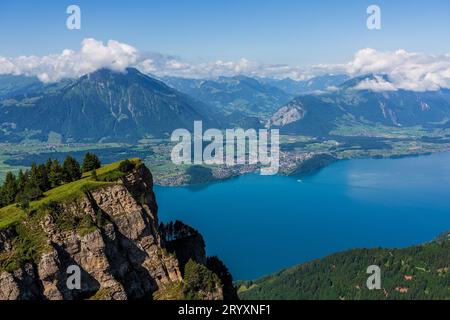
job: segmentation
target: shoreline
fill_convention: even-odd
[[[234,281],[235,284],[248,281],[256,281],[261,280],[266,278],[297,267],[319,261],[331,256],[338,254],[342,254],[350,251],[357,250],[370,250],[374,249],[395,250],[425,245],[437,241],[443,241],[447,238],[450,238],[450,230],[446,230],[438,234],[431,240],[424,242],[415,243],[404,246],[390,247],[381,247],[377,246],[369,247],[355,247],[342,250],[323,255],[319,257],[300,262],[297,263],[288,267],[282,268],[259,277],[254,279],[239,279]]]
[[[216,182],[208,184],[175,188],[166,188],[163,186],[159,186],[156,192],[157,197],[161,192],[162,198],[165,198],[173,192],[189,203],[192,208],[198,208],[199,214],[195,214],[191,221],[195,226],[202,225],[202,230],[214,230],[220,234],[223,233],[222,227],[210,225],[214,220],[203,215],[209,212],[208,207],[211,199],[219,198],[222,193],[225,195],[234,194],[238,197],[236,201],[240,203],[250,198],[239,196],[239,194],[258,194],[260,190],[264,198],[261,200],[270,198],[269,192],[276,192],[282,194],[282,198],[275,199],[286,199],[282,210],[287,212],[279,212],[278,217],[288,217],[281,220],[290,221],[291,226],[287,229],[294,234],[298,231],[306,228],[310,231],[308,223],[310,219],[296,218],[300,216],[314,216],[314,211],[309,212],[302,209],[295,209],[295,202],[300,207],[312,210],[318,210],[319,218],[322,215],[336,216],[333,212],[338,213],[342,211],[343,215],[342,218],[331,218],[334,219],[339,219],[346,222],[340,222],[336,225],[329,225],[324,229],[316,224],[316,222],[311,222],[316,231],[316,235],[311,238],[316,240],[317,244],[308,244],[308,242],[294,242],[294,246],[312,246],[309,254],[305,254],[303,249],[295,249],[294,255],[280,253],[280,258],[278,263],[268,263],[267,267],[262,267],[263,274],[253,273],[239,267],[240,263],[234,262],[237,267],[235,271],[239,280],[257,279],[265,275],[274,273],[299,264],[304,263],[330,255],[353,249],[370,248],[404,248],[418,244],[425,243],[444,230],[449,228],[448,219],[444,217],[434,219],[432,215],[428,215],[420,214],[419,220],[415,219],[410,221],[414,229],[410,230],[411,232],[402,231],[396,236],[390,236],[397,228],[409,230],[409,228],[402,227],[404,221],[408,221],[411,211],[406,210],[403,206],[410,202],[408,201],[417,199],[414,193],[405,193],[398,203],[401,207],[391,205],[389,211],[392,215],[388,217],[379,211],[380,219],[387,219],[393,227],[387,227],[379,232],[387,231],[383,234],[372,234],[366,238],[363,232],[352,226],[352,220],[347,220],[354,216],[359,222],[359,216],[367,206],[361,208],[357,206],[343,207],[352,209],[345,212],[334,207],[330,207],[326,205],[321,205],[322,193],[314,192],[318,197],[310,197],[309,189],[323,192],[321,184],[317,187],[301,186],[302,184],[295,185],[295,176],[258,177],[257,173],[242,179],[242,182],[234,180],[220,185]],[[403,165],[404,162],[391,161],[385,162],[375,162],[372,158],[346,159],[346,161],[351,160],[359,160],[354,164],[342,164],[336,162],[337,166],[332,166],[331,172],[326,171],[322,173],[323,177],[327,177],[333,181],[334,173],[335,169],[360,167],[369,170],[372,168],[377,168],[376,172],[384,172],[384,170],[393,170],[396,168],[405,168],[402,174],[408,172],[411,168],[415,168],[415,162],[419,167],[432,166],[435,176],[439,176],[440,172],[445,173],[446,181],[448,181],[448,172],[446,163],[448,159],[449,152],[440,152],[431,154],[432,157],[417,157],[417,155],[409,157],[413,160],[406,160],[407,166]],[[266,210],[273,210],[272,206],[256,207],[259,209],[252,209],[256,206],[250,202],[244,211],[240,210],[238,204],[231,206],[233,209],[230,219],[236,223],[241,219],[241,223],[250,227],[254,225],[253,217]],[[321,241],[321,232],[330,228],[335,230],[330,233],[334,235],[341,232],[341,225],[344,230],[348,230],[352,233],[357,236],[353,241],[345,241],[341,243],[334,241]],[[163,206],[161,202],[161,208],[164,215],[164,219],[178,219],[184,216],[182,212],[178,217],[178,206]],[[215,249],[215,252],[225,253],[229,252],[226,245],[216,241],[209,249]],[[428,221],[436,226],[431,229],[424,230],[423,225],[420,221]],[[304,199],[308,202],[304,206],[297,203],[296,196],[299,191],[303,194],[298,200]],[[383,189],[391,201],[396,201],[397,197],[393,198],[392,189]],[[448,201],[441,198],[442,208],[448,208]],[[276,227],[274,230],[279,230],[279,226],[275,225],[262,225],[266,228]],[[274,190],[270,191],[264,191],[270,189],[272,178],[274,179]],[[286,238],[281,235],[273,241],[281,241]],[[219,209],[213,212],[217,215],[221,215],[223,211]],[[418,187],[422,184],[421,180],[415,179]],[[418,212],[423,212],[418,206],[414,210]],[[385,157],[385,160],[400,160]],[[228,218],[217,218],[219,222]],[[340,175],[344,182],[346,175]],[[251,201],[260,202],[257,197]],[[390,176],[388,176],[382,181],[388,181]],[[429,207],[429,211],[433,211],[435,207]],[[297,225],[296,221],[301,221],[303,224]],[[322,243],[328,243],[328,246],[321,246]],[[336,192],[329,188],[330,194]],[[441,165],[446,167],[445,171],[444,168],[440,169]],[[241,188],[241,192],[235,192]],[[250,246],[245,250],[251,250]],[[437,225],[435,224],[439,221],[442,221]],[[192,190],[189,188],[199,188]],[[313,217],[313,221],[318,220]],[[202,200],[206,203],[201,204]],[[232,259],[231,254],[228,258]],[[305,199],[314,199],[310,201]],[[344,213],[353,211],[353,213]],[[253,189],[256,191],[248,191]],[[243,232],[238,228],[239,232]],[[288,259],[280,259],[283,257]],[[275,268],[271,268],[272,264]]]
[[[450,148],[437,151],[427,151],[422,153],[402,154],[386,156],[355,157],[347,158],[337,158],[328,153],[334,160],[316,166],[312,169],[308,167],[306,170],[298,169],[304,163],[300,163],[293,172],[278,173],[274,176],[280,176],[296,178],[302,178],[314,175],[331,165],[338,162],[356,160],[399,160],[409,158],[416,158],[428,156],[432,156],[438,154],[450,152]],[[195,183],[161,183],[162,178],[154,177],[154,184],[160,187],[199,187],[222,182],[241,177],[250,174],[257,174],[258,167],[250,171],[248,170],[242,173],[237,173],[233,170],[232,174],[222,178],[214,177],[214,178],[203,182]],[[326,154],[327,153],[320,153],[319,156]],[[306,161],[313,160],[315,159],[309,159]]]

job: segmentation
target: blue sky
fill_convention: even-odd
[[[0,4],[0,56],[41,55],[61,52],[63,48],[79,49],[82,39],[90,37],[104,41],[112,39],[132,45],[140,50],[171,54],[196,62],[218,59],[235,60],[244,57],[251,60],[266,63],[284,63],[302,66],[321,63],[340,63],[349,61],[358,49],[369,47],[379,50],[403,49],[431,54],[450,53],[450,0],[411,1],[401,0],[351,0],[339,1],[333,0],[311,1],[289,0],[190,0],[138,1],[134,0],[120,1],[25,1],[10,1],[2,0]],[[82,31],[72,31],[65,29],[66,7],[70,4],[80,5],[82,12]],[[382,11],[382,31],[369,31],[366,27],[366,7],[371,4],[378,4]]]

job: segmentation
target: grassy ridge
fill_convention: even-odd
[[[60,204],[70,202],[82,196],[87,192],[108,185],[113,184],[122,176],[128,174],[119,170],[120,162],[116,162],[102,167],[97,170],[97,180],[92,179],[91,173],[85,173],[81,179],[58,187],[47,191],[41,199],[30,203],[30,208],[25,211],[14,204],[0,209],[0,230],[3,228],[9,228],[13,229],[15,235],[12,241],[13,250],[0,252],[0,271],[12,271],[17,269],[22,266],[27,262],[33,262],[37,263],[43,253],[50,249],[47,237],[40,225],[43,218],[48,215],[52,215],[55,219],[56,226],[62,231],[74,230],[81,236],[95,231],[102,224],[101,219],[93,219],[90,215],[86,215],[79,217],[60,209]],[[130,159],[134,167],[141,163],[141,159]]]
[[[98,179],[95,181],[91,179],[91,173],[84,173],[82,179],[77,181],[59,186],[44,193],[44,197],[36,201],[31,201],[29,211],[31,212],[36,211],[43,206],[51,202],[69,202],[84,195],[85,192],[91,190],[110,184],[125,174],[119,170],[118,170],[120,162],[116,162],[111,164],[103,166],[97,170]],[[15,204],[11,205],[0,209],[0,229],[9,227],[27,217],[27,213]],[[138,158],[129,159],[135,164],[142,162]]]

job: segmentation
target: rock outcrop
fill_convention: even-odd
[[[110,299],[115,300],[151,298],[153,293],[164,288],[183,283],[183,275],[180,269],[180,263],[175,254],[166,250],[165,241],[158,229],[157,204],[152,190],[153,182],[151,173],[145,166],[141,166],[118,181],[90,191],[68,203],[53,204],[52,209],[39,220],[39,229],[45,239],[45,247],[36,261],[26,261],[13,270],[0,270],[0,300],[31,299],[59,300],[68,299]],[[12,255],[21,239],[13,227],[5,230],[0,230],[0,258]],[[95,222],[94,226],[87,229],[63,228],[60,222],[63,217],[72,217],[80,220],[87,219]],[[72,274],[71,267],[81,271],[81,287],[73,289],[68,283]],[[198,245],[203,247],[193,258],[197,262],[207,262],[203,242]],[[223,299],[219,283],[216,290],[203,297]],[[191,257],[182,253],[182,264]],[[195,246],[192,242],[189,247]]]

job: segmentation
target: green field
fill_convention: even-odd
[[[355,123],[350,122],[345,125],[339,126],[326,137],[316,137],[296,135],[280,135],[280,150],[293,158],[302,153],[328,154],[337,159],[370,158],[383,158],[421,155],[450,150],[450,129],[425,129],[421,127],[389,127],[380,125]],[[61,157],[70,154],[76,158],[88,151],[96,153],[103,163],[111,163],[126,158],[137,157],[142,158],[145,164],[150,168],[157,184],[170,185],[191,184],[221,179],[210,176],[212,167],[227,172],[233,169],[225,166],[202,166],[208,170],[198,170],[198,166],[190,165],[176,165],[171,162],[170,155],[174,144],[168,140],[154,139],[145,139],[134,145],[113,143],[75,144],[54,144],[31,141],[18,144],[0,144],[0,183],[3,179],[7,171],[17,172],[18,170],[28,168],[32,161],[43,162],[48,158]],[[292,168],[285,170],[282,166],[279,173],[288,175]]]

